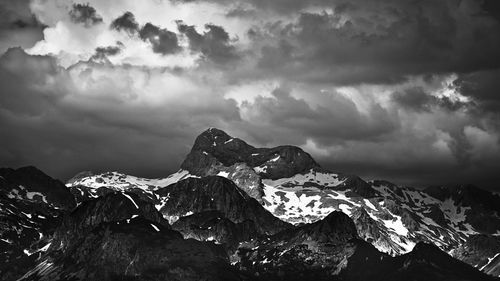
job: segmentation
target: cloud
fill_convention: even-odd
[[[466,108],[473,108],[475,104],[471,102],[467,102],[458,100],[445,96],[438,97],[427,92],[421,87],[415,87],[406,89],[402,91],[397,91],[393,93],[391,97],[394,102],[406,109],[418,112],[429,112],[433,110],[458,110]]]
[[[482,108],[491,112],[497,112],[500,108],[500,96],[498,93],[498,89],[500,89],[500,68],[492,70],[486,70],[474,72],[462,75],[455,80],[455,83],[461,93],[476,100]]]
[[[98,15],[96,11],[93,7],[88,4],[73,4],[72,8],[69,12],[70,18],[73,22],[77,23],[81,23],[85,25],[86,26],[91,26],[97,24],[104,22],[103,21],[102,17]]]
[[[375,104],[370,105],[369,112],[365,114],[361,113],[354,102],[340,93],[334,92],[324,93],[318,105],[313,106],[310,101],[292,96],[288,88],[277,88],[272,93],[272,97],[257,97],[254,102],[243,102],[241,109],[243,118],[250,124],[261,124],[262,132],[268,132],[273,129],[277,131],[288,131],[288,133],[303,132],[300,136],[287,138],[289,141],[295,139],[296,144],[304,144],[309,136],[322,145],[338,144],[348,140],[373,139],[389,133],[397,129],[399,125],[396,116],[391,116],[395,112],[390,112]],[[272,138],[271,134],[268,138]]]
[[[210,126],[218,127],[257,146],[291,144],[305,147],[324,166],[333,170],[421,185],[443,183],[448,181],[480,183],[492,188],[498,180],[500,126],[496,94],[499,64],[500,27],[495,4],[490,1],[469,0],[455,1],[370,0],[242,1],[213,0],[205,1],[90,1],[81,7],[77,22],[70,15],[77,6],[62,0],[32,0],[9,12],[2,23],[0,34],[15,34],[14,30],[31,30],[30,18],[47,25],[35,45],[9,50],[0,60],[0,120],[1,164],[7,166],[34,164],[60,177],[68,177],[81,170],[120,170],[144,176],[163,176],[177,169],[197,134]],[[18,45],[12,37],[4,37],[0,47]]]
[[[181,50],[178,40],[177,35],[173,32],[161,28],[150,23],[145,24],[139,32],[139,35],[142,40],[148,40],[152,45],[153,51],[164,55],[168,54],[172,54],[177,52]]]
[[[123,15],[117,18],[111,23],[110,27],[119,31],[125,31],[129,33],[130,34],[137,32],[139,28],[139,24],[136,22],[135,17],[132,12],[125,12]]]
[[[437,5],[432,5],[427,1],[380,1],[376,6],[370,1],[355,1],[348,4],[342,9],[337,8],[333,11],[324,10],[319,12],[299,12],[296,21],[278,23],[253,29],[255,41],[255,49],[261,49],[258,64],[264,71],[264,75],[278,76],[315,83],[334,83],[348,85],[363,83],[395,84],[405,80],[410,76],[431,74],[443,74],[453,72],[469,72],[500,67],[500,54],[496,50],[500,47],[499,22],[485,16],[478,16],[481,7],[475,2],[463,1],[456,5],[449,1],[441,2]],[[334,1],[340,5],[343,1]],[[271,55],[273,59],[269,62]]]
[[[198,33],[194,26],[185,25],[181,20],[178,24],[178,30],[188,38],[190,49],[202,53],[204,57],[217,63],[226,63],[238,59],[235,47],[231,45],[231,41],[228,34],[223,27],[210,24],[206,24],[205,27],[206,31],[202,34]]]
[[[490,16],[500,21],[500,4],[498,1],[492,0],[485,0],[484,2],[483,0],[482,8],[485,14]]]
[[[32,56],[19,49],[10,49],[0,60],[0,125],[3,129],[0,133],[3,148],[0,157],[2,166],[17,166],[33,164],[58,177],[67,178],[79,170],[105,170],[112,169],[153,176],[165,174],[176,170],[189,148],[197,133],[212,125],[222,127],[228,122],[241,119],[234,100],[226,100],[211,91],[203,81],[194,76],[164,69],[149,69],[127,66],[122,67],[92,62],[81,62],[67,69],[58,66],[56,59],[50,56]]]
[[[98,47],[95,49],[95,53],[91,58],[91,60],[100,61],[104,61],[108,59],[108,56],[113,56],[119,54],[123,45],[121,42],[117,42],[117,46]]]
[[[29,7],[30,1],[26,0],[5,0],[0,3],[0,54],[5,52],[8,48],[20,46],[26,48],[30,47],[43,37],[42,31],[45,26],[39,22],[35,16],[31,12]]]

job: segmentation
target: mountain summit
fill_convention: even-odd
[[[243,163],[254,169],[258,175],[265,179],[274,179],[290,177],[298,173],[305,172],[313,168],[319,168],[319,166],[311,156],[300,148],[295,146],[279,146],[271,148],[257,148],[248,144],[241,139],[232,137],[223,131],[215,128],[209,128],[197,137],[191,151],[182,164],[181,168],[186,170],[193,174],[200,176],[204,176],[213,173],[213,170],[218,170],[233,166],[239,163]]]
[[[68,276],[77,276],[76,280],[201,280],[262,280],[453,280],[494,280],[477,269],[498,277],[500,254],[497,246],[500,229],[498,197],[472,186],[455,188],[441,187],[419,190],[394,184],[383,180],[365,181],[358,176],[334,173],[320,167],[309,154],[295,146],[281,146],[270,148],[257,148],[218,129],[210,128],[197,137],[180,170],[165,178],[147,179],[114,172],[81,174],[63,185],[32,167],[18,170],[0,169],[0,213],[11,222],[2,229],[0,243],[8,252],[0,269],[18,277],[29,268],[24,280],[68,280]],[[91,266],[81,272],[80,268],[86,264]],[[469,264],[456,261],[452,256]]]

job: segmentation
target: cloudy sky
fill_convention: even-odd
[[[85,0],[1,0],[0,6],[0,166],[14,167],[35,165],[53,176],[65,180],[81,170],[115,170],[147,177],[165,176],[177,169],[198,134],[209,127],[217,127],[256,146],[297,145],[311,153],[322,166],[337,171],[357,174],[366,179],[380,178],[418,186],[453,183],[474,183],[488,189],[500,189],[500,0],[223,0]]]

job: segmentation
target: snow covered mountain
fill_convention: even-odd
[[[10,254],[2,256],[2,280],[68,280],[110,280],[135,276],[136,280],[198,280],[203,276],[208,280],[308,280],[329,280],[334,276],[346,280],[458,280],[494,280],[476,271],[481,270],[493,276],[499,276],[500,260],[500,197],[473,186],[439,187],[422,190],[399,186],[386,181],[366,181],[356,176],[329,171],[321,167],[308,153],[297,147],[256,148],[214,127],[200,134],[178,172],[161,179],[146,179],[114,172],[96,174],[89,172],[80,173],[64,185],[33,168],[0,169],[2,215],[9,223],[1,225],[0,244]],[[22,261],[15,271],[12,265]],[[467,265],[455,260],[452,256],[471,265]],[[104,250],[96,250],[94,245],[98,245]]]
[[[462,186],[422,190],[399,186],[386,181],[375,180],[367,182],[356,176],[336,173],[323,169],[308,153],[297,147],[289,146],[281,146],[273,148],[256,148],[215,128],[210,128],[197,137],[192,149],[181,166],[181,170],[163,179],[143,179],[117,173],[117,172],[79,177],[68,182],[74,193],[87,194],[93,197],[98,196],[100,189],[123,190],[139,192],[153,200],[161,201],[158,195],[153,194],[155,190],[186,178],[214,175],[228,178],[249,195],[257,200],[271,213],[282,220],[297,225],[315,222],[324,218],[333,211],[341,211],[353,218],[360,237],[372,244],[379,250],[394,256],[408,253],[419,241],[433,244],[448,252],[461,246],[471,235],[480,234],[494,236],[500,234],[500,220],[499,214],[500,197],[472,186]]]

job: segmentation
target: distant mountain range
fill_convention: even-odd
[[[295,146],[280,146],[272,148],[256,148],[215,128],[210,128],[198,136],[190,152],[176,173],[160,179],[146,179],[114,172],[98,174],[82,172],[64,184],[33,167],[0,170],[0,280],[406,280],[499,280],[500,269],[500,196],[471,185],[436,187],[420,190],[380,180],[366,181],[357,176],[332,172],[323,168],[306,152]]]

